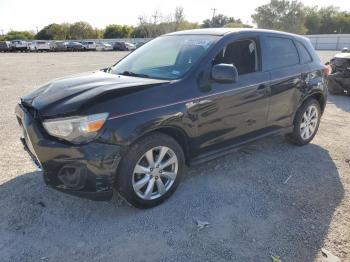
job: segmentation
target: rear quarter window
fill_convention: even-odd
[[[269,63],[268,67],[271,69],[275,69],[299,64],[299,56],[296,47],[291,39],[282,37],[267,37],[266,45],[267,47],[267,51],[269,58]]]
[[[303,64],[308,63],[312,61],[312,58],[310,54],[306,48],[301,42],[297,41],[295,42],[298,48],[300,57],[300,63]]]

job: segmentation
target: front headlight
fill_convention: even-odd
[[[97,136],[98,131],[102,128],[108,116],[108,113],[101,113],[97,114],[79,117],[71,117],[56,119],[45,120],[43,123],[45,130],[51,135],[74,143],[78,143],[87,142],[93,139]]]

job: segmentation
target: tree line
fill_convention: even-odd
[[[12,40],[16,39],[31,40],[35,39],[50,40],[100,39],[127,38],[152,38],[170,32],[189,29],[219,27],[253,27],[244,23],[239,19],[219,14],[205,20],[201,23],[190,22],[186,19],[183,7],[177,7],[173,14],[164,16],[158,11],[149,17],[145,16],[138,17],[139,22],[137,26],[122,25],[114,24],[108,25],[103,29],[95,28],[86,22],[66,23],[59,24],[55,23],[48,25],[35,34],[33,31],[9,31],[7,34],[0,37],[1,40]],[[259,28],[272,29],[301,34],[319,34],[350,33],[350,11],[341,11],[338,7],[332,6],[319,8],[318,6],[305,6],[300,2],[296,0],[271,0],[270,3],[260,6],[255,9],[255,13],[251,16],[253,21]]]

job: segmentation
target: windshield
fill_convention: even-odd
[[[219,37],[210,35],[174,35],[172,36],[164,36],[157,38],[137,49],[113,67],[112,67],[110,72],[116,74],[154,78],[170,80],[181,78],[185,73],[189,71],[194,64],[208,51],[209,47],[213,45]]]

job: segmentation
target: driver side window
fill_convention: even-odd
[[[233,64],[237,69],[239,75],[242,75],[259,71],[258,53],[257,46],[255,40],[241,40],[233,42],[224,47],[215,58],[213,61],[213,65],[222,63],[229,64]]]

